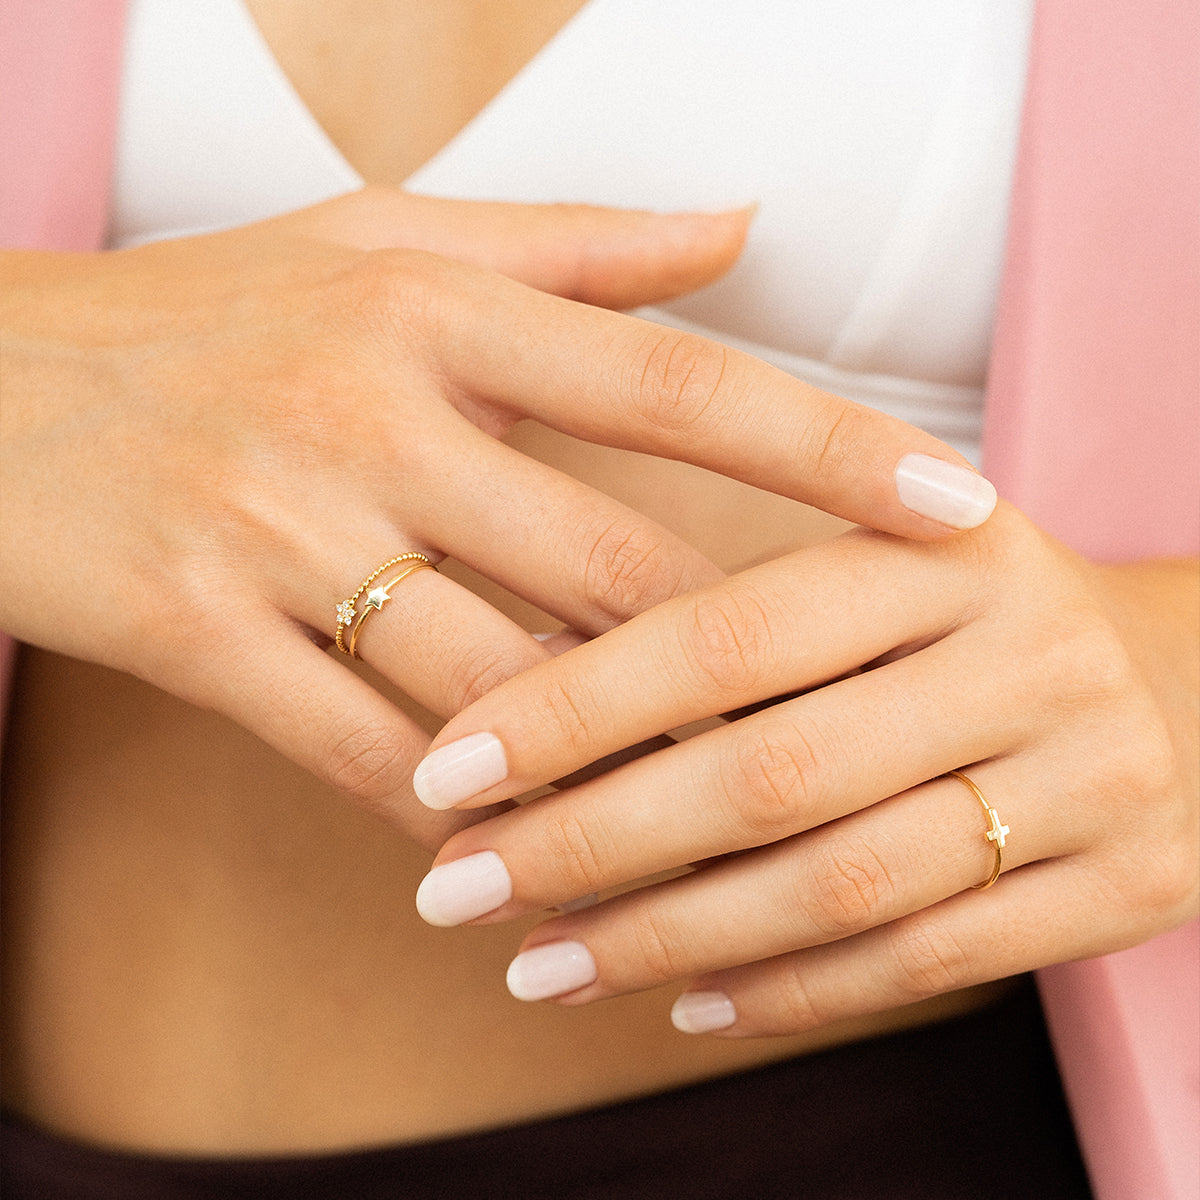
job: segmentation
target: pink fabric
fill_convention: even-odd
[[[990,372],[984,469],[1003,494],[1063,541],[1100,560],[1196,554],[1200,540],[1200,58],[1200,7],[1192,0],[1042,0],[1037,10],[1005,272]],[[1098,1200],[1195,1200],[1200,1194],[1200,924],[1196,923],[1126,952],[1040,971],[1039,982],[1064,1081]]]
[[[95,249],[102,244],[106,228],[125,0],[5,0],[0,7],[0,146],[4,147],[0,186],[0,242],[3,246],[69,250]]]
[[[1112,561],[1157,555],[1193,555],[1200,544],[1200,23],[1196,0],[1042,0],[1037,9],[1004,277],[993,347],[985,430],[985,472],[1007,496],[1046,529],[1092,558]]]
[[[2,0],[0,16],[0,247],[57,250],[95,250],[102,245],[106,231],[126,0]],[[14,653],[13,640],[0,633],[0,734],[7,708]]]
[[[989,391],[985,468],[1003,492],[1055,535],[1104,560],[1196,551],[1200,536],[1200,427],[1197,417],[1200,341],[1200,93],[1194,48],[1200,43],[1200,14],[1193,0],[1040,0],[1009,243]],[[1197,924],[1118,955],[1044,970],[1039,980],[1086,1157],[1099,1200],[1194,1200],[1200,1192],[1200,986]],[[84,250],[99,245],[103,232],[123,3],[119,0],[5,0],[0,9],[0,239],[5,244]]]

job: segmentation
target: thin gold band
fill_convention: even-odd
[[[363,594],[377,578],[390,568],[402,562],[419,560],[421,564],[432,567],[433,565],[424,554],[417,552],[409,552],[390,559],[367,577],[352,596],[337,606],[337,625],[335,640],[338,650],[347,655],[352,655],[352,648],[348,648],[344,641],[344,633],[355,621],[357,603]],[[383,591],[388,591],[386,586]]]
[[[943,777],[953,777],[965,785],[979,801],[987,814],[989,827],[984,835],[994,850],[995,857],[992,870],[988,878],[980,883],[971,885],[974,890],[985,890],[993,885],[1001,872],[1002,864],[1002,850],[1006,843],[1006,838],[1010,831],[1009,827],[1002,824],[996,810],[990,806],[978,787],[970,778],[960,771],[952,770]]]
[[[369,591],[367,602],[352,629],[349,644],[349,654],[354,658],[360,658],[356,648],[359,637],[366,622],[373,612],[381,608],[390,598],[390,590],[408,576],[415,572],[427,569],[436,571],[435,565],[427,560],[409,566],[384,585]]]

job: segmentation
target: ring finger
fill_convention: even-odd
[[[560,998],[566,1003],[578,1004],[856,937],[930,907],[989,879],[997,851],[986,835],[991,827],[977,802],[957,779],[939,778],[798,837],[617,898],[597,908],[545,923],[530,935],[510,970],[510,987],[521,1000]],[[1002,788],[1004,821],[1015,831],[1002,852],[1005,871],[1039,859],[1071,853],[1078,841],[1035,792],[1024,788],[1024,767],[1008,760],[970,769],[987,793]]]
[[[529,633],[477,595],[419,561],[405,560],[384,571],[358,602],[358,612],[345,631],[343,644],[418,703],[443,718],[448,718],[501,681],[551,656],[548,650]]]
[[[1010,751],[1028,739],[1031,706],[1023,703],[1019,682],[996,678],[997,692],[946,688],[962,660],[973,661],[982,635],[973,629],[960,631],[909,657],[830,685],[636,761],[612,773],[465,831],[446,844],[421,892],[424,913],[437,924],[441,901],[460,919],[502,920],[716,856],[776,842],[856,812],[968,761],[977,761]],[[484,907],[496,894],[489,890],[472,905],[470,863],[482,854],[497,856],[512,878],[511,900],[499,908]]]

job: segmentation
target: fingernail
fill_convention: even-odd
[[[554,911],[565,915],[593,907],[599,903],[599,895],[595,893],[590,893],[554,906]]]
[[[595,981],[597,974],[595,963],[589,951],[581,942],[565,941],[545,944],[519,954],[508,967],[507,985],[512,995],[519,1000],[533,1001],[546,999],[568,993]]]
[[[997,500],[996,489],[987,479],[970,469],[922,454],[913,453],[903,457],[897,465],[895,476],[897,491],[901,501],[910,511],[960,530],[972,529],[981,524],[991,515]]]
[[[448,809],[472,797],[487,788],[501,782],[507,777],[508,769],[503,745],[494,734],[483,732],[464,737],[429,754],[417,767],[412,781],[418,799],[429,808],[437,810]]]
[[[433,868],[422,881],[416,893],[416,905],[419,915],[429,924],[441,927],[456,926],[492,911],[512,899],[512,885],[510,876],[501,857],[495,851],[484,851]]]
[[[696,991],[682,994],[675,1002],[671,1011],[671,1021],[676,1029],[686,1034],[700,1034],[729,1028],[735,1023],[737,1016],[733,1003],[728,995],[719,991]]]

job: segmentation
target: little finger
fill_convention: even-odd
[[[207,657],[204,676],[186,698],[221,711],[312,774],[404,830],[431,851],[464,825],[460,814],[432,814],[415,802],[410,783],[412,766],[428,744],[428,734],[376,690],[322,651],[296,626],[279,622],[224,637]]]
[[[1109,905],[1111,890],[1095,872],[1078,869],[1078,858],[1040,860],[1007,875],[989,892],[963,892],[901,919],[847,939],[801,950],[699,977],[674,1005],[672,1021],[680,1031],[731,1037],[783,1035],[821,1026],[836,1020],[883,1011],[1069,959],[1089,957],[1133,944],[1145,936],[1131,917],[1122,927],[1095,919]]]

